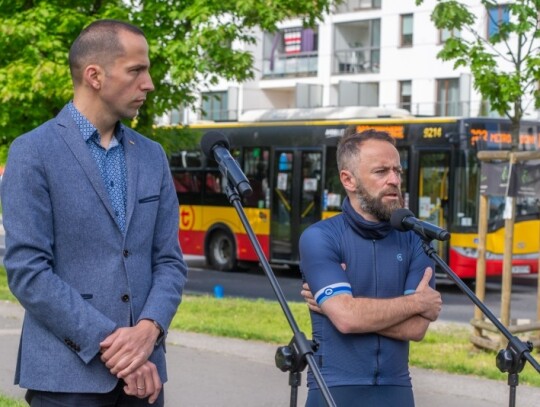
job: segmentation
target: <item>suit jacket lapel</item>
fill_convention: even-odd
[[[131,217],[133,213],[137,198],[137,191],[138,171],[139,167],[138,165],[139,161],[138,156],[140,147],[136,143],[136,142],[128,130],[124,126],[124,136],[122,139],[125,154],[127,171],[127,192],[126,215],[126,232],[128,229]]]
[[[100,198],[110,215],[113,221],[116,224],[114,212],[102,178],[98,168],[76,124],[72,118],[67,107],[66,107],[57,115],[58,132],[64,140],[84,171],[97,194]]]

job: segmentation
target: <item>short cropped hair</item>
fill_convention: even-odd
[[[125,52],[118,35],[120,31],[128,31],[141,36],[145,37],[144,32],[139,28],[129,23],[118,20],[106,19],[94,21],[86,27],[79,35],[73,43],[69,52],[69,65],[72,78],[74,84],[80,84],[84,68],[90,64],[95,63],[106,67],[110,64]]]
[[[363,143],[368,140],[379,140],[388,142],[394,146],[396,145],[395,139],[388,133],[383,131],[378,131],[374,129],[368,129],[358,133],[355,131],[354,126],[346,129],[343,136],[339,142],[337,149],[337,162],[339,171],[349,169],[352,161],[358,158],[358,153],[360,152],[360,148]]]

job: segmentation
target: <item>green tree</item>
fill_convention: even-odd
[[[447,39],[438,55],[441,60],[454,61],[454,67],[467,66],[471,69],[475,87],[485,100],[489,101],[491,108],[500,114],[509,118],[512,123],[514,148],[518,145],[519,125],[531,97],[536,108],[540,108],[540,93],[538,85],[540,79],[539,24],[540,0],[515,0],[502,5],[493,0],[482,0],[481,4],[486,8],[486,14],[491,26],[495,28],[492,32],[487,32],[484,27],[478,25],[477,18],[470,10],[466,2],[454,0],[439,0],[430,17],[437,28],[462,33]],[[418,6],[424,0],[416,0]]]
[[[112,0],[0,0],[0,117],[0,146],[7,146],[13,138],[54,116],[73,95],[67,60],[69,46],[84,26],[98,18],[116,18],[132,22],[144,30],[150,45],[151,71],[156,89],[147,99],[134,125],[139,130],[151,135],[154,117],[182,105],[193,105],[197,93],[222,78],[241,82],[253,77],[253,58],[250,53],[232,45],[239,43],[255,43],[254,28],[258,27],[265,31],[275,31],[277,22],[301,15],[305,26],[312,26],[329,8],[331,0]]]

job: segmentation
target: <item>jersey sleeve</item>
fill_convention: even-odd
[[[319,306],[323,304],[326,300],[334,296],[341,295],[352,295],[352,291],[351,286],[346,274],[341,265],[342,264],[341,251],[339,247],[339,239],[337,235],[334,235],[330,229],[323,227],[324,223],[318,223],[305,230],[300,239],[299,245],[300,251],[300,266],[304,280],[307,282],[316,301]]]
[[[404,295],[414,294],[418,285],[423,277],[427,267],[431,267],[434,273],[435,267],[434,262],[428,257],[423,248],[421,239],[412,233],[411,234],[411,254],[409,270],[406,278]],[[430,286],[435,289],[435,276],[433,272],[433,275],[430,281]]]

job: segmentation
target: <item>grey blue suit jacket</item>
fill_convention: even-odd
[[[66,106],[57,117],[15,140],[11,146],[1,188],[4,227],[6,231],[6,251],[4,260],[10,288],[26,310],[20,344],[15,381],[23,388],[59,392],[109,392],[118,382],[99,358],[99,343],[117,328],[133,325],[145,318],[154,320],[167,330],[180,302],[187,271],[178,242],[178,203],[165,153],[160,145],[123,126],[123,139],[127,170],[126,234],[122,234],[116,222],[113,209],[98,168]],[[165,346],[157,346],[149,359],[157,365],[162,382],[166,382]]]

